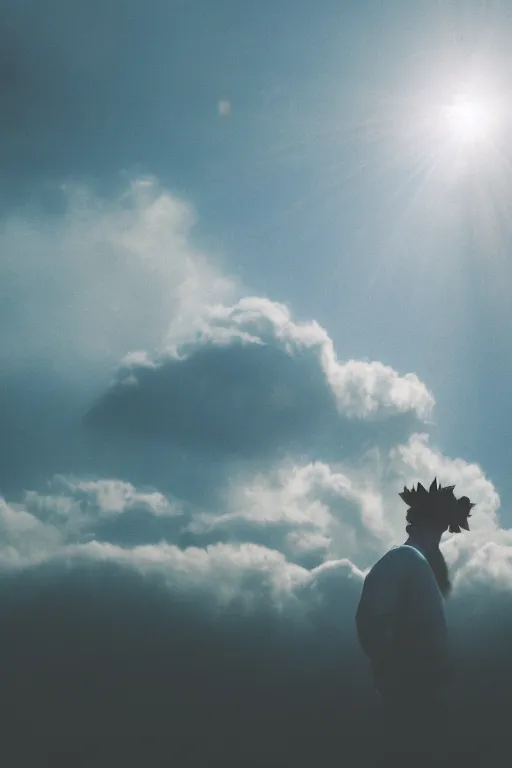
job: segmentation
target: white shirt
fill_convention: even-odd
[[[403,545],[392,549],[375,564],[366,577],[356,616],[356,624],[359,640],[364,651],[371,660],[378,689],[415,684],[430,687],[439,687],[445,683],[450,674],[452,665],[450,656],[444,611],[443,598],[430,565],[422,553],[413,546]]]

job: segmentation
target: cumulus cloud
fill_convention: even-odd
[[[402,482],[409,487],[415,480],[427,484],[435,475],[443,485],[456,485],[456,494],[468,496],[476,505],[469,521],[471,530],[463,536],[447,534],[442,546],[449,565],[454,575],[454,586],[459,589],[467,582],[469,573],[476,577],[476,570],[482,568],[480,577],[489,581],[492,577],[492,569],[485,569],[486,558],[481,553],[488,551],[490,546],[495,555],[494,562],[496,572],[501,572],[507,556],[506,551],[502,547],[510,541],[510,532],[501,527],[498,515],[500,499],[496,489],[479,466],[459,458],[452,459],[429,447],[429,437],[425,434],[413,434],[406,444],[397,446],[390,452],[390,479],[397,484]],[[394,524],[399,525],[400,516],[398,508]],[[388,502],[388,508],[393,511],[393,504]],[[497,564],[499,560],[503,561],[502,565]],[[492,542],[499,546],[495,549]]]
[[[378,494],[370,488],[358,485],[358,480],[321,462],[298,466],[288,463],[272,473],[259,474],[253,477],[243,476],[234,481],[224,499],[225,506],[222,512],[203,512],[194,516],[186,530],[203,540],[242,540],[246,538],[273,546],[284,552],[291,561],[314,566],[329,560],[349,558],[364,562],[381,551],[391,534],[383,516]]]
[[[125,358],[112,387],[89,412],[89,423],[126,433],[165,437],[174,442],[208,452],[268,456],[274,451],[283,449],[318,456],[358,451],[370,441],[393,441],[427,418],[435,404],[431,393],[414,374],[399,375],[392,369],[376,362],[339,361],[327,332],[315,323],[296,323],[285,306],[250,296],[232,306],[212,305],[196,318],[186,332],[172,324],[167,339],[167,350],[151,357],[145,350]]]
[[[211,505],[197,505],[188,498],[170,497],[153,488],[141,489],[126,481],[104,478],[95,480],[58,476],[49,483],[46,492],[26,491],[20,500],[9,505],[4,501],[4,526],[11,554],[15,542],[19,542],[20,561],[29,541],[32,548],[40,541],[42,556],[55,555],[57,544],[78,551],[114,553],[125,549],[127,558],[137,549],[137,558],[168,562],[174,546],[194,550],[227,546],[226,552],[248,545],[259,551],[277,552],[292,568],[296,565],[309,570],[329,562],[350,561],[363,570],[391,545],[403,536],[405,508],[396,491],[414,477],[426,483],[434,472],[444,484],[456,484],[458,492],[470,496],[476,503],[470,532],[463,535],[447,534],[442,545],[455,577],[455,588],[468,581],[468,572],[474,572],[478,564],[487,562],[485,545],[492,544],[496,573],[507,573],[509,532],[501,528],[497,520],[498,495],[479,467],[458,459],[452,460],[429,446],[428,435],[413,434],[407,442],[386,451],[371,452],[361,460],[331,465],[319,461],[300,465],[288,459],[272,471],[236,472]],[[497,565],[499,552],[504,565]]]
[[[391,368],[377,362],[371,363],[351,360],[342,363],[337,358],[332,341],[325,330],[315,322],[295,322],[286,306],[258,297],[245,297],[232,306],[213,306],[201,317],[197,318],[193,328],[195,334],[192,339],[181,338],[184,356],[192,354],[196,345],[209,342],[219,345],[228,345],[236,339],[248,345],[277,347],[293,358],[309,353],[321,370],[334,397],[338,411],[348,418],[364,418],[386,416],[412,411],[421,419],[425,418],[431,413],[434,403],[433,396],[415,374],[408,374],[402,377]],[[180,356],[180,349],[175,350],[175,355]]]

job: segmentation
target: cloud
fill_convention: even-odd
[[[365,562],[383,549],[391,534],[383,517],[379,495],[369,487],[359,486],[354,478],[321,462],[317,462],[299,466],[288,462],[273,472],[237,477],[224,497],[225,510],[196,513],[186,530],[203,542],[223,540],[237,541],[250,540],[274,547],[285,553],[290,561],[305,564],[312,568],[326,561],[347,558]]]
[[[41,555],[57,551],[62,542],[62,535],[58,529],[44,523],[22,507],[8,504],[4,499],[0,499],[0,527],[1,533],[0,564],[5,567],[26,566],[40,561]]]
[[[155,494],[112,481],[80,482],[58,479],[53,498],[27,494],[25,503],[3,516],[3,537],[19,556],[6,561],[0,575],[0,602],[4,623],[3,647],[15,660],[35,635],[39,641],[20,674],[23,687],[29,694],[23,721],[33,723],[36,735],[49,726],[52,717],[60,716],[76,744],[86,753],[102,744],[128,755],[145,744],[153,760],[161,759],[167,750],[159,733],[162,701],[175,756],[200,763],[208,756],[214,765],[241,758],[258,734],[259,747],[253,755],[256,765],[290,740],[292,722],[301,732],[286,748],[298,765],[307,765],[306,750],[327,757],[342,735],[345,753],[353,760],[369,759],[361,738],[371,714],[372,693],[368,670],[355,641],[353,618],[364,574],[350,559],[328,560],[315,567],[296,564],[284,555],[277,540],[272,547],[241,541],[226,541],[204,546],[181,546],[163,541],[147,545],[121,545],[80,536],[106,518],[123,518],[139,503],[154,520],[181,519],[181,510]],[[510,589],[497,590],[481,568],[469,592],[457,589],[449,605],[462,680],[451,695],[458,706],[451,722],[476,723],[480,735],[490,726],[474,696],[483,677],[472,669],[485,652],[475,646],[475,631],[493,650],[503,678],[494,681],[494,696],[501,702],[510,676],[500,635],[504,628],[492,623],[508,605]],[[283,511],[299,533],[308,514],[313,525],[324,523],[313,511],[295,509],[299,499],[311,493],[313,467],[296,472],[305,492],[291,493],[292,478],[282,483],[291,501]],[[7,672],[1,696],[20,704],[20,681]],[[212,753],[210,739],[190,742],[183,734],[192,734],[205,717],[202,733],[216,731],[219,740]],[[41,712],[36,709],[46,682],[48,663],[52,669],[52,695]],[[235,744],[230,740],[239,715],[246,724],[240,731],[246,741]],[[8,717],[9,735],[17,732],[15,708]],[[57,749],[57,742],[46,734],[47,749]],[[95,701],[94,710],[85,715],[86,701]],[[70,520],[83,521],[73,530],[65,526]],[[254,503],[249,503],[246,516],[255,516]],[[274,723],[259,732],[255,723]],[[486,673],[494,675],[494,666],[485,662]],[[107,717],[108,733],[100,727],[102,719]],[[64,706],[71,698],[76,703],[70,711]],[[498,614],[489,611],[489,595]],[[279,512],[270,505],[270,519]],[[60,539],[52,539],[49,533],[60,532]],[[325,486],[331,477],[323,470]],[[334,507],[328,516],[342,514]],[[130,722],[130,733],[120,736]]]
[[[190,204],[162,189],[154,178],[137,178],[118,194],[106,197],[80,186],[65,183],[57,196],[59,205],[49,210],[34,205],[21,207],[5,216],[0,229],[0,345],[2,352],[2,374],[0,378],[0,430],[9,437],[0,444],[0,486],[6,493],[43,484],[48,476],[78,472],[99,476],[124,473],[115,465],[110,472],[101,442],[92,447],[78,426],[89,405],[108,384],[120,360],[137,348],[157,349],[172,325],[174,332],[193,321],[204,305],[236,295],[236,288],[211,255],[203,253],[193,242],[194,211]]]
[[[298,323],[292,320],[288,308],[265,299],[248,297],[229,307],[221,305],[208,306],[188,329],[188,337],[172,323],[167,339],[167,350],[152,356],[145,350],[125,358],[112,387],[89,412],[89,424],[144,436],[160,437],[201,451],[256,456],[284,449],[323,457],[323,451],[354,451],[371,441],[394,439],[430,415],[434,402],[432,395],[414,374],[399,375],[392,369],[376,362],[338,361],[328,334],[315,323]]]
[[[276,346],[292,357],[309,353],[316,361],[334,395],[338,410],[347,417],[362,418],[385,416],[412,411],[420,418],[426,418],[430,414],[434,404],[433,396],[415,374],[407,374],[402,378],[392,369],[379,363],[369,363],[352,360],[342,363],[337,359],[332,341],[325,330],[315,322],[295,322],[286,306],[260,297],[245,297],[231,307],[215,306],[208,308],[203,317],[198,317],[192,329],[196,337],[181,339],[184,355],[193,351],[193,345],[209,342],[219,345],[227,345],[236,339],[248,345]],[[179,350],[171,347],[171,351],[179,354]]]
[[[396,490],[415,477],[424,482],[435,473],[442,483],[456,485],[458,493],[464,493],[476,501],[470,532],[463,535],[447,534],[443,547],[454,575],[456,590],[469,580],[468,574],[487,561],[485,544],[492,545],[496,565],[499,552],[506,567],[508,555],[509,532],[499,526],[497,514],[500,498],[479,467],[458,459],[452,460],[429,446],[428,435],[413,434],[408,441],[387,451],[376,449],[359,460],[331,465],[320,461],[297,465],[290,457],[272,470],[235,472],[219,494],[201,506],[194,502],[194,496],[172,497],[152,488],[138,488],[131,483],[114,478],[88,479],[58,476],[49,482],[45,492],[28,491],[9,506],[4,500],[4,524],[11,554],[14,540],[20,543],[19,560],[28,543],[42,542],[41,557],[54,556],[59,546],[77,552],[84,547],[91,552],[117,553],[123,549],[129,561],[131,552],[160,562],[158,548],[165,545],[162,556],[166,562],[173,547],[194,550],[222,546],[232,547],[233,552],[246,545],[277,553],[293,568],[297,565],[309,571],[326,562],[351,561],[363,570],[403,534],[405,508]],[[491,572],[482,571],[480,578],[490,578]],[[495,566],[502,575],[508,570]]]
[[[493,580],[493,570],[502,574],[508,556],[503,546],[510,542],[510,532],[501,527],[498,515],[500,499],[496,489],[479,466],[459,458],[451,459],[440,452],[430,448],[428,434],[416,434],[411,436],[407,443],[392,449],[390,456],[390,478],[394,483],[408,485],[418,481],[426,483],[436,476],[443,485],[455,485],[457,495],[466,495],[476,504],[470,519],[470,531],[464,535],[447,535],[442,547],[453,575],[455,588],[462,588],[469,578],[470,589],[476,588],[477,581],[483,579],[489,582]],[[494,568],[486,567],[487,559],[482,554],[490,551],[494,551]],[[397,514],[395,520],[398,527],[401,515]],[[390,511],[394,505],[389,504]]]
[[[170,323],[196,316],[203,304],[232,295],[235,286],[214,264],[212,257],[201,253],[191,242],[195,215],[190,205],[160,188],[155,179],[143,178],[134,181],[117,198],[104,199],[83,187],[64,183],[60,191],[61,212],[50,215],[42,211],[21,209],[5,220],[0,234],[3,257],[0,269],[1,325],[0,342],[9,367],[20,366],[27,360],[51,360],[52,366],[60,371],[79,365],[81,375],[85,366],[112,365],[135,348],[153,348],[161,341]]]
[[[274,756],[279,763],[284,756],[303,766],[307,747],[319,756],[326,755],[334,741],[333,685],[328,676],[335,668],[325,657],[327,635],[335,642],[333,635],[315,630],[315,612],[323,615],[333,590],[324,572],[308,580],[311,621],[294,620],[289,611],[269,613],[268,598],[279,596],[288,577],[283,578],[280,559],[242,548],[227,564],[221,547],[209,552],[193,552],[177,568],[188,589],[204,574],[203,586],[215,576],[220,590],[207,589],[201,611],[185,590],[163,591],[156,580],[98,560],[38,569],[0,582],[0,602],[5,628],[0,643],[11,659],[22,657],[33,642],[35,628],[38,641],[14,675],[12,663],[4,673],[0,704],[10,703],[6,719],[5,749],[15,744],[20,766],[29,756],[87,757],[115,754],[115,759],[134,766],[143,754],[153,765],[172,759],[181,763],[223,765],[244,761],[248,765],[258,765]],[[210,611],[208,599],[225,591],[227,573],[237,569],[251,586],[258,581],[261,587],[248,614],[242,602],[231,601],[230,610]],[[350,720],[357,692],[348,675],[335,711]],[[346,672],[350,660],[338,659],[335,679]],[[342,582],[336,581],[336,596],[343,598]],[[343,737],[345,751],[350,754],[350,736]],[[20,739],[25,728],[31,729],[31,739]],[[347,590],[355,600],[357,588]],[[57,716],[60,728],[51,727]],[[291,727],[299,728],[291,739]],[[18,706],[24,714],[18,721]]]
[[[499,523],[499,494],[480,466],[444,454],[428,432],[435,398],[415,374],[400,374],[381,362],[340,361],[327,331],[314,322],[298,322],[287,307],[260,297],[241,297],[241,288],[225,277],[221,267],[193,245],[193,210],[150,180],[138,180],[119,198],[107,200],[76,188],[67,191],[63,211],[32,218],[21,213],[5,221],[1,239],[7,258],[1,269],[5,319],[1,326],[7,363],[1,374],[0,423],[2,430],[0,525],[0,602],[3,657],[10,659],[0,695],[5,730],[26,764],[65,753],[65,764],[100,753],[125,764],[159,764],[170,756],[181,764],[304,764],[344,757],[354,766],[361,757],[373,695],[369,670],[356,641],[353,618],[365,571],[389,546],[403,540],[405,507],[397,495],[403,484],[437,478],[476,502],[469,534],[447,537],[443,545],[456,585],[447,609],[462,674],[450,695],[456,724],[465,723],[472,734],[495,731],[481,704],[486,675],[493,681],[496,701],[505,702],[512,678],[508,655],[512,539]],[[28,723],[32,738],[22,738]]]
[[[236,476],[217,502],[207,507],[198,507],[186,499],[171,499],[153,489],[139,490],[129,483],[113,479],[81,480],[59,476],[48,484],[47,492],[28,491],[12,508],[10,520],[15,534],[20,536],[18,558],[21,563],[28,541],[40,561],[59,555],[59,549],[75,553],[99,553],[133,562],[165,562],[167,571],[171,568],[172,554],[180,550],[195,551],[227,547],[226,552],[235,552],[246,546],[278,556],[293,570],[297,565],[308,572],[325,562],[349,558],[367,560],[381,551],[390,535],[384,521],[377,494],[366,487],[359,487],[349,477],[321,463],[296,466],[289,462],[273,473]],[[16,525],[15,509],[19,510],[20,520],[30,521],[30,525]]]

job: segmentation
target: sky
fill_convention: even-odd
[[[353,617],[365,572],[387,548],[404,540],[404,507],[397,494],[404,485],[436,478],[475,501],[470,531],[442,541],[455,587],[446,609],[461,669],[450,694],[456,723],[499,753],[512,673],[507,655],[512,574],[512,531],[509,431],[510,333],[512,329],[509,153],[512,8],[502,2],[394,2],[179,0],[169,2],[1,0],[0,239],[0,591],[4,658],[11,658],[1,702],[16,766],[51,758],[52,764],[161,765],[178,757],[186,765],[274,764],[355,754],[363,765],[364,739],[375,697],[365,660],[355,641]],[[484,706],[492,688],[496,709]]]

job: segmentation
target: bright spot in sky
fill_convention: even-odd
[[[448,126],[453,138],[457,141],[470,143],[484,141],[491,138],[494,120],[491,107],[482,101],[474,100],[464,96],[459,96],[447,107],[446,114],[446,118]]]
[[[219,100],[217,104],[217,110],[220,117],[228,117],[231,112],[231,102],[227,100]]]

